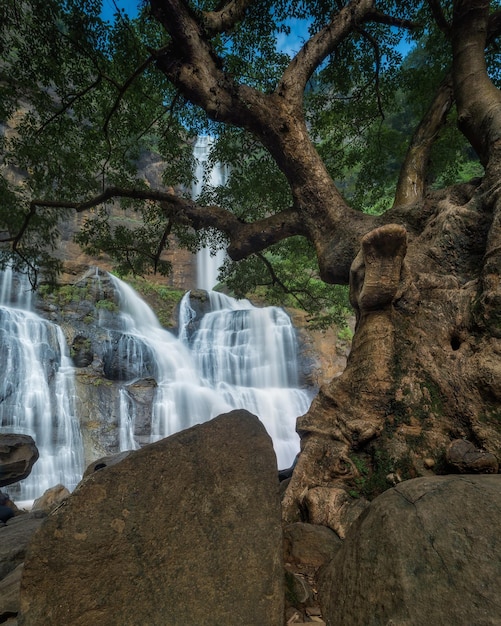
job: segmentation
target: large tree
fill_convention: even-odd
[[[7,122],[3,148],[5,164],[18,169],[23,184],[12,187],[4,176],[0,212],[4,258],[18,258],[33,267],[42,265],[47,242],[56,244],[56,224],[72,211],[93,213],[82,229],[81,241],[144,269],[144,258],[157,269],[172,231],[187,245],[198,245],[193,233],[221,233],[231,260],[242,261],[299,236],[314,247],[320,279],[331,284],[350,284],[350,298],[358,321],[346,372],[320,390],[308,413],[297,420],[303,448],[284,501],[286,518],[308,515],[308,492],[315,486],[373,495],[397,480],[445,469],[445,452],[451,440],[467,439],[477,448],[501,456],[501,384],[500,197],[501,93],[497,88],[496,41],[500,25],[499,3],[480,0],[410,2],[361,0],[301,3],[285,0],[231,0],[222,3],[181,0],[147,0],[137,22],[121,16],[111,29],[99,20],[99,3],[81,0],[61,2],[28,0],[17,7],[3,6],[1,82],[2,118]],[[233,164],[229,186],[195,202],[182,189],[190,183],[191,137],[196,132],[213,134],[217,139],[214,156]],[[134,165],[146,148],[156,150],[165,160],[164,188],[154,189],[134,178]],[[120,198],[138,203],[144,226],[112,228],[105,202]],[[483,176],[440,188],[456,172],[461,153],[477,154]],[[419,43],[419,63],[403,62],[397,45],[402,38]],[[361,210],[370,198],[387,197],[394,176],[393,199],[379,215]],[[294,39],[295,53],[284,52],[292,24],[301,26],[305,39]],[[415,123],[402,151],[402,131]],[[398,122],[399,106],[407,106],[408,114]]]

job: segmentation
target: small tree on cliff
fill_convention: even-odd
[[[84,226],[81,240],[143,269],[145,259],[157,269],[171,231],[193,245],[192,232],[219,232],[224,236],[229,256],[237,262],[295,236],[311,241],[323,282],[349,284],[358,322],[348,365],[342,376],[320,390],[308,413],[297,421],[303,449],[285,500],[286,516],[294,520],[310,487],[321,486],[376,493],[390,485],[386,477],[404,478],[442,469],[445,449],[452,439],[464,438],[499,457],[501,453],[501,332],[500,243],[501,93],[496,86],[495,41],[501,24],[498,3],[479,0],[400,2],[365,0],[309,3],[233,0],[219,4],[181,0],[148,0],[137,23],[121,18],[111,30],[99,21],[99,3],[76,0],[60,3],[29,1],[16,8],[3,6],[2,119],[18,116],[4,136],[5,162],[19,170],[24,183],[14,188],[3,178],[0,217],[5,258],[13,253],[35,266],[45,261],[41,244],[55,243],[55,225],[72,211],[94,213]],[[187,135],[208,129],[219,137],[219,155],[234,164],[233,179],[213,204],[192,201],[184,194],[153,188],[134,179],[133,165],[144,147],[153,147],[165,157],[164,185],[189,184],[191,150]],[[389,178],[377,179],[382,165],[402,149],[395,141],[390,155],[383,150],[397,137],[381,120],[386,108],[398,112],[399,101],[422,111],[402,157],[393,201],[381,216],[362,213],[363,191],[387,190]],[[445,132],[450,152],[452,117],[484,168],[483,177],[437,190],[437,164],[448,150],[433,153]],[[105,203],[115,197],[141,202],[142,228],[111,227]],[[395,49],[399,32],[413,33],[424,49],[425,68],[405,67]],[[287,35],[291,18],[308,24],[309,36],[290,57],[275,46],[277,34]],[[350,204],[338,190],[357,179],[368,189],[355,188]],[[419,69],[424,82],[412,85]],[[26,114],[18,113],[24,100]]]

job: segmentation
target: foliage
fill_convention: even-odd
[[[72,285],[64,285],[57,287],[52,284],[44,284],[39,287],[37,293],[42,298],[54,302],[58,307],[63,307],[72,303],[78,303],[89,298],[90,294],[88,286]]]
[[[101,299],[103,300],[98,300],[95,304],[96,309],[98,310],[102,310],[107,311],[111,313],[118,313],[119,309],[118,305],[113,301],[108,299]]]
[[[228,184],[216,188],[207,177],[198,203],[228,208],[241,223],[250,223],[287,209],[293,201],[288,181],[270,152],[250,133],[230,124],[219,124],[181,94],[159,69],[157,60],[173,41],[152,16],[146,2],[136,20],[122,14],[111,25],[100,19],[101,3],[97,0],[27,0],[21,3],[2,3],[0,10],[0,118],[4,131],[0,140],[2,157],[0,185],[0,265],[10,262],[28,269],[33,277],[40,267],[48,277],[61,269],[55,254],[62,225],[85,203],[110,186],[145,192],[155,185],[189,198],[194,175],[193,141],[200,134],[215,136],[210,162],[228,164]],[[418,25],[412,30],[374,22],[355,28],[312,73],[305,95],[305,113],[310,135],[336,185],[355,208],[376,215],[391,207],[396,179],[411,136],[450,63],[450,44],[433,19],[429,3],[378,1],[378,10]],[[290,61],[289,41],[295,53],[306,38],[317,33],[332,18],[332,3],[264,0],[250,4],[244,19],[211,40],[212,49],[233,81],[271,94]],[[91,254],[108,253],[121,274],[169,273],[171,267],[161,256],[175,234],[182,245],[195,250],[206,244],[226,246],[226,237],[214,229],[194,231],[179,219],[172,219],[161,202],[140,200],[136,197],[121,199],[123,213],[119,214],[110,199],[88,210],[76,240]],[[276,243],[265,252],[225,267],[221,277],[237,296],[258,289],[274,302],[299,305],[311,311],[312,324],[322,325],[342,319],[349,307],[345,288],[328,286],[320,279],[313,247],[308,240],[296,237]],[[432,151],[429,185],[446,185],[483,172],[457,129],[453,111]],[[156,181],[138,176],[138,166],[162,164]],[[192,1],[193,15],[216,8],[211,0]],[[499,80],[498,53],[493,48],[488,55],[492,78]],[[293,27],[301,29],[301,36],[291,37]]]
[[[227,261],[221,272],[220,278],[233,295],[239,298],[245,297],[250,293],[265,300],[269,305],[281,305],[303,309],[310,312],[308,323],[311,328],[325,328],[333,324],[344,327],[351,312],[347,286],[330,285],[322,281],[319,277],[313,248],[310,242],[303,238],[297,237],[288,239],[270,248],[265,254],[257,255],[238,263]]]
[[[158,284],[142,277],[137,277],[126,276],[127,282],[138,292],[154,311],[161,325],[167,328],[172,328],[175,324],[175,312],[184,294],[183,291],[160,284]]]

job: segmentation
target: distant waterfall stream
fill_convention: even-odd
[[[199,136],[194,146],[193,152],[196,164],[195,169],[195,179],[192,185],[191,194],[195,201],[200,195],[205,185],[213,187],[221,186],[227,184],[228,174],[228,168],[224,164],[216,163],[209,167],[209,152],[214,142],[213,138],[206,136]],[[197,255],[197,288],[207,290],[212,290],[215,286],[217,282],[218,271],[222,264],[226,256],[226,252],[222,249],[214,251],[207,247],[200,249]]]

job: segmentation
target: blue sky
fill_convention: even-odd
[[[101,14],[103,18],[108,21],[112,21],[113,17],[116,12],[116,6],[120,10],[125,10],[132,18],[137,14],[138,6],[138,0],[102,0],[102,12]]]
[[[291,29],[291,35],[279,34],[277,41],[277,48],[293,57],[297,53],[304,42],[308,37],[307,22],[303,20],[299,20],[291,18],[289,22]],[[117,8],[124,11],[132,17],[136,16],[138,11],[138,7],[141,3],[141,0],[102,0],[102,18],[108,21],[113,21],[113,17],[116,12]],[[401,47],[401,52],[405,55],[409,48],[408,44],[402,41]]]
[[[292,56],[296,54],[308,36],[307,27],[307,23],[303,20],[299,20],[291,18],[290,21],[291,31],[290,35],[280,34],[277,41],[278,48]],[[113,21],[117,8],[121,11],[125,11],[129,16],[134,17],[137,13],[140,0],[102,0],[102,10],[101,14],[103,18],[108,21]]]

